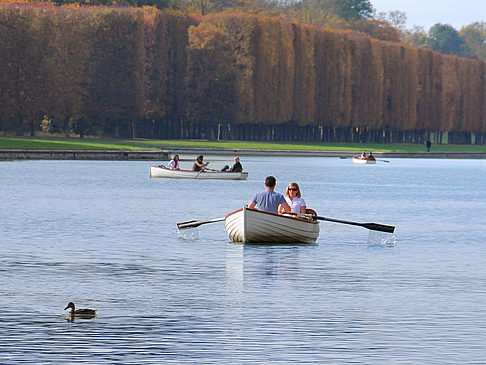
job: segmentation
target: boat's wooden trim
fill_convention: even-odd
[[[254,208],[250,208],[246,207],[245,208],[241,208],[230,213],[225,216],[225,218],[227,218],[234,214],[235,214],[245,209],[249,211],[252,211],[264,214],[283,218],[290,219],[297,219],[301,221],[309,222],[313,222],[317,223],[317,220],[313,220],[306,217],[299,216],[299,214],[285,215],[262,211]],[[315,212],[311,214],[318,214],[313,210],[311,211]]]
[[[317,223],[317,221],[315,220],[309,220],[308,218],[299,216],[298,214],[292,215],[287,215],[277,214],[269,212],[262,211],[254,208],[250,208],[246,207],[246,210],[251,211],[252,211],[264,214],[278,217],[295,220],[297,219],[298,220],[308,222],[313,222]]]
[[[243,208],[241,208],[237,210],[230,213],[225,216],[225,218],[227,218],[232,215],[237,213],[243,210]]]

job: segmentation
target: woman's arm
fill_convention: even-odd
[[[209,163],[210,162],[202,163],[198,162],[200,161],[195,161],[195,164],[200,167],[203,168],[201,167],[206,167]]]

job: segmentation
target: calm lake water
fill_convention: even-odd
[[[242,157],[242,164],[250,173],[248,181],[222,181],[149,179],[149,162],[45,161],[0,162],[0,364],[26,363],[157,364],[163,363],[286,364],[292,363],[417,364],[486,364],[486,160],[446,160],[395,159],[366,166],[352,164],[349,158]],[[201,225],[192,239],[180,239],[175,223],[194,219],[203,220],[222,217],[248,203],[254,193],[264,189],[264,177],[271,174],[277,177],[277,190],[282,192],[289,181],[298,181],[308,205],[322,216],[360,222],[373,222],[397,226],[393,240],[385,245],[368,237],[369,231],[360,227],[323,222],[317,245],[246,245],[229,243],[223,222]],[[98,311],[97,319],[66,322],[64,308],[69,301]],[[231,156],[207,156],[212,168],[231,163]]]

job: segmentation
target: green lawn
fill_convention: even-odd
[[[134,140],[87,138],[61,138],[27,137],[16,138],[0,137],[0,149],[26,149],[79,150],[107,149],[112,150],[158,150],[167,148],[182,147],[246,149],[304,150],[345,151],[356,151],[369,150],[377,152],[422,152],[426,150],[425,146],[421,144],[371,144],[349,143],[282,143],[260,142],[226,141],[186,140],[156,140],[140,139]],[[433,144],[431,151],[436,152],[486,152],[486,145],[439,145]]]

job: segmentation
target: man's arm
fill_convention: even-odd
[[[253,209],[255,209],[253,208],[257,205],[252,201],[248,204],[248,208]]]

